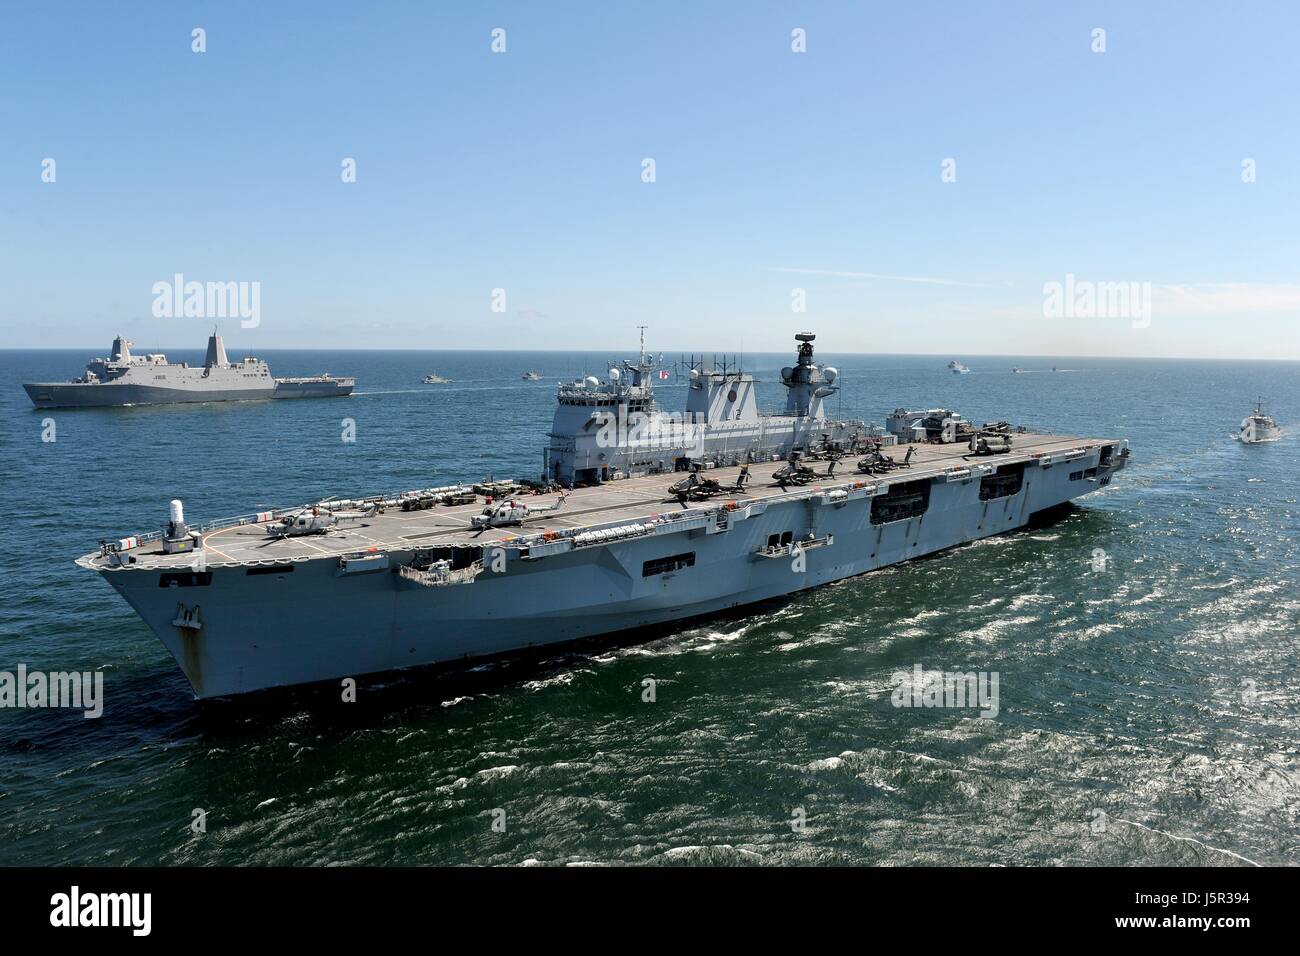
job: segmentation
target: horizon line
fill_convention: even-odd
[[[1300,363],[1300,358],[1233,357],[1186,355],[1167,356],[1049,353],[855,352],[828,350],[833,356],[864,356],[938,358],[960,356],[978,358],[1026,358],[1111,359],[1165,361],[1220,361]],[[336,352],[345,351],[367,353],[397,352],[464,353],[491,353],[532,352],[575,354],[605,354],[611,351],[627,351],[627,349],[585,349],[541,348],[519,349],[481,348],[438,349],[426,348],[376,348],[339,346],[334,348],[303,348],[278,346],[258,350],[265,352]],[[6,346],[0,348],[0,353],[32,351],[94,351],[94,346],[64,346],[58,347]],[[739,352],[735,350],[715,350],[718,355],[728,354],[773,355],[784,354],[788,350]],[[170,351],[203,351],[205,347],[177,346],[153,346]],[[671,351],[682,354],[699,351],[698,347],[691,350],[673,349],[656,349],[651,351],[666,354]]]

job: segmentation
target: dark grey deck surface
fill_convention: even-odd
[[[392,509],[317,535],[282,538],[269,535],[260,523],[211,530],[203,535],[205,558],[209,563],[287,561],[360,552],[467,543],[486,543],[617,522],[628,522],[682,509],[682,505],[668,497],[667,488],[684,476],[679,473],[630,478],[571,491],[563,509],[536,517],[521,527],[500,527],[480,532],[471,528],[470,519],[485,507],[482,497],[473,504],[409,512]],[[715,508],[729,500],[741,501],[852,486],[856,482],[887,484],[935,474],[954,467],[1002,465],[1042,454],[1056,455],[1118,441],[1047,435],[1015,435],[1012,453],[971,458],[966,443],[893,446],[885,451],[900,462],[910,448],[916,448],[910,468],[895,470],[883,476],[868,476],[857,471],[857,457],[849,456],[838,463],[835,476],[801,487],[789,486],[784,490],[770,480],[773,472],[784,466],[784,462],[766,462],[750,465],[751,479],[743,494],[724,494],[707,501],[689,503],[689,508]],[[163,555],[159,541],[151,541],[130,552],[141,566],[167,568],[191,567],[194,554]],[[704,474],[724,484],[735,483],[739,467],[711,469]],[[556,494],[517,498],[540,508],[555,503]],[[96,553],[80,560],[85,566],[98,567],[107,563]],[[827,461],[808,462],[815,471],[825,472]]]

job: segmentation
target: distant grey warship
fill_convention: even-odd
[[[1127,440],[1023,433],[1002,422],[977,428],[949,409],[893,410],[884,427],[827,418],[824,402],[836,389],[836,370],[813,363],[813,334],[800,334],[796,364],[780,370],[786,407],[774,415],[759,414],[751,376],[732,364],[692,360],[684,411],[665,413],[654,402],[653,382],[666,377],[645,355],[611,368],[607,375],[560,385],[541,475],[532,481],[453,485],[309,504],[189,526],[177,499],[162,530],[107,541],[75,563],[103,575],[170,650],[199,699],[489,656],[693,618],[788,595],[1024,526],[1035,516],[1106,485],[1130,457]]]
[[[272,379],[267,362],[248,356],[238,363],[229,363],[220,334],[210,335],[203,367],[168,363],[164,354],[132,355],[129,342],[121,335],[115,337],[109,357],[92,360],[81,377],[64,383],[30,383],[23,386],[36,408],[84,407],[164,404],[245,400],[330,397],[350,395],[355,385],[355,378],[322,376]]]
[[[1248,444],[1273,442],[1279,440],[1281,436],[1281,429],[1272,417],[1264,413],[1262,399],[1256,402],[1253,412],[1242,421],[1237,437],[1240,442]]]

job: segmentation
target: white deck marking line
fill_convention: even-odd
[[[202,537],[201,543],[204,550],[210,549],[230,561],[237,561],[239,560],[215,547],[208,544],[209,540],[219,534],[232,530],[238,526],[229,527],[210,532]]]
[[[340,552],[320,547],[310,541],[304,540],[300,540],[300,543],[309,547],[323,554],[332,555],[336,555]]]
[[[381,539],[377,539],[367,535],[357,533],[357,536],[375,546],[384,546],[388,543]]]
[[[221,529],[211,532],[203,538],[204,548],[208,547],[208,539],[224,533],[228,531],[234,531],[248,528],[250,525],[236,525]],[[310,542],[301,539],[300,536],[298,543],[305,545],[321,553],[328,554],[335,553],[324,549],[319,548]],[[213,550],[230,560],[235,561],[239,560],[228,555],[213,546]],[[287,539],[283,537],[276,539],[272,539],[272,543],[278,543]],[[254,547],[250,545],[245,547]]]

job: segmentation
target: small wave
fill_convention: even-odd
[[[823,770],[830,770],[839,769],[843,764],[843,758],[839,756],[815,760],[806,765],[805,769],[810,772],[817,772]]]
[[[1040,618],[1033,616],[1020,616],[994,620],[987,623],[981,627],[961,632],[958,636],[978,640],[998,640],[1007,630],[1039,623]]]
[[[528,681],[522,685],[525,690],[536,691],[572,684],[577,677],[579,672],[573,671],[567,671],[548,678],[538,680]],[[458,703],[462,698],[457,698],[452,704]]]
[[[929,610],[927,611],[922,611],[911,616],[911,621],[919,621],[938,616],[942,616],[948,613],[946,610]]]
[[[663,852],[662,857],[671,860],[686,860],[703,863],[718,862],[717,858],[732,859],[738,858],[748,861],[757,861],[762,859],[762,855],[752,850],[725,844],[718,845],[697,845],[671,848]]]
[[[520,769],[518,765],[506,765],[498,767],[487,768],[476,773],[476,777],[486,780],[494,780],[503,778],[511,775]]]
[[[789,641],[778,645],[777,650],[785,652],[798,650],[822,644],[831,644],[842,643],[835,636],[823,633],[816,633],[803,640],[797,641]]]

